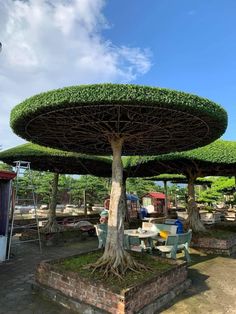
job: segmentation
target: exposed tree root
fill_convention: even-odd
[[[53,232],[54,233],[59,232],[63,230],[63,227],[58,224],[56,220],[57,219],[52,219],[54,220],[48,220],[44,227],[43,227],[39,230],[44,233],[49,233]]]
[[[196,203],[194,199],[190,199],[187,206],[188,216],[187,222],[186,223],[191,230],[195,233],[205,233],[206,231],[206,229],[200,218],[199,210],[198,209]]]
[[[114,256],[105,254],[99,259],[94,263],[90,264],[84,267],[87,268],[92,269],[92,272],[99,271],[103,274],[105,278],[106,278],[113,275],[114,276],[119,278],[119,280],[123,280],[123,278],[128,270],[129,271],[130,271],[138,273],[144,270],[147,271],[151,271],[151,269],[142,264],[137,262],[128,252],[124,251],[122,255],[118,254]]]

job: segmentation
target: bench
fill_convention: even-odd
[[[166,231],[170,233],[170,235],[176,235],[178,226],[176,225],[168,224],[170,225],[166,224],[154,224],[154,227],[152,227],[152,230],[155,230],[153,229],[157,230],[157,233],[160,233],[160,231]]]
[[[160,237],[159,235],[161,231],[166,231],[171,235],[176,235],[178,226],[174,225],[158,224],[156,224],[144,222],[142,224],[142,229],[144,230],[148,230],[156,232],[156,236],[152,237],[153,242],[156,242],[156,241],[160,243],[164,243],[165,241],[165,239]],[[155,246],[154,243],[153,244],[153,246]]]
[[[191,262],[191,260],[189,252],[189,247],[192,236],[192,230],[189,230],[188,232],[180,234],[174,235],[169,235],[166,240],[165,245],[157,246],[156,248],[164,255],[171,258],[176,259],[176,255],[178,251],[184,251],[184,256],[187,261],[187,262]]]
[[[176,219],[165,219],[165,224],[171,225],[175,225]]]
[[[156,232],[157,234],[161,232],[159,231],[166,231],[170,233],[172,235],[176,235],[177,229],[178,226],[176,225],[158,224],[156,224],[148,222],[143,222],[142,225],[142,229],[144,230],[148,230]]]

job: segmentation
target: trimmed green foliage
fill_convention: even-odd
[[[1,170],[4,171],[11,171],[12,169],[13,168],[9,165],[4,163],[0,163],[0,172]]]
[[[226,126],[227,122],[227,117],[225,111],[218,105],[205,98],[177,91],[166,89],[153,87],[132,85],[114,84],[96,84],[92,85],[84,85],[67,87],[62,89],[54,90],[44,93],[42,93],[27,99],[13,109],[11,116],[12,128],[18,119],[24,119],[24,115],[33,114],[36,110],[46,108],[46,112],[49,107],[54,109],[63,107],[64,109],[69,105],[74,104],[82,106],[89,103],[114,104],[125,102],[127,104],[140,103],[148,105],[152,104],[160,107],[165,106],[178,110],[182,109],[190,113],[199,112],[204,112],[221,121],[221,124]]]
[[[36,144],[27,143],[4,151],[0,151],[0,160],[1,160],[9,164],[14,165],[14,161],[23,160],[31,162],[31,167],[32,169],[44,171],[47,170],[54,172],[70,174],[88,174],[104,176],[111,176],[111,159],[105,157],[101,157],[85,155],[77,153],[68,152],[50,148],[41,146]]]
[[[160,111],[165,108],[180,112],[187,113],[191,116],[197,116],[209,127],[209,132],[204,143],[209,143],[211,139],[213,140],[222,135],[227,125],[227,114],[223,108],[207,99],[201,98],[197,96],[177,91],[153,87],[132,85],[116,84],[96,84],[94,85],[89,85],[73,86],[51,91],[37,95],[27,99],[12,110],[11,117],[11,126],[17,134],[29,140],[31,139],[27,132],[26,127],[29,121],[33,121],[34,118],[54,110],[76,107],[91,106],[91,111],[94,105],[109,105],[115,106],[124,104],[134,108],[140,105],[155,108],[160,108]],[[199,140],[199,145],[203,142]]]
[[[151,178],[149,178],[155,181],[167,181],[180,180],[180,182],[181,182],[187,178],[183,175],[179,174],[162,174]]]
[[[200,161],[207,162],[223,164],[236,164],[236,142],[232,141],[217,140],[217,141],[208,145],[204,147],[199,148],[186,152],[181,152],[180,154],[183,158],[192,159]]]
[[[172,173],[179,173],[186,174],[189,169],[195,171],[199,176],[214,175],[235,175],[236,171],[236,142],[228,141],[218,140],[206,146],[185,152],[172,153],[158,156],[131,157],[124,159],[125,167],[130,176],[153,176],[163,172]]]
[[[145,194],[151,191],[158,191],[159,189],[159,187],[155,185],[155,184],[154,180],[148,180],[148,181],[141,178],[128,178],[126,182],[126,191],[129,193],[134,193],[140,198]]]
[[[198,201],[200,202],[211,203],[215,202],[224,201],[223,191],[226,189],[234,188],[235,186],[235,180],[234,178],[224,177],[218,177],[216,178],[212,178],[212,183],[211,188],[208,189],[200,192],[199,194]],[[231,203],[233,203],[232,199],[231,198]]]
[[[163,174],[149,178],[146,178],[146,180],[159,181],[163,181],[175,183],[184,184],[188,182],[187,177],[183,175],[179,174]],[[195,182],[196,185],[208,185],[212,183],[212,180],[203,178],[198,178]]]

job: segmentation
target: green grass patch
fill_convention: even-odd
[[[77,273],[82,277],[86,278],[96,284],[102,284],[108,288],[115,293],[118,293],[131,287],[146,281],[157,275],[162,273],[176,266],[163,261],[158,260],[151,256],[151,255],[133,252],[131,253],[133,257],[138,262],[143,264],[147,267],[151,269],[151,271],[144,271],[136,272],[128,271],[123,279],[124,280],[117,280],[117,277],[112,277],[104,278],[104,273],[96,270],[93,274],[91,269],[87,269],[84,267],[91,263],[95,263],[98,259],[98,258],[102,256],[103,252],[100,251],[90,252],[81,256],[67,259],[57,264],[58,268],[63,271],[69,271]]]

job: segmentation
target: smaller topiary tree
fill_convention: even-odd
[[[205,232],[206,230],[200,219],[200,217],[195,199],[195,191],[194,186],[195,182],[198,177],[236,175],[236,142],[218,140],[206,146],[185,152],[175,153],[150,157],[146,157],[141,160],[131,158],[127,162],[127,170],[131,176],[148,176],[148,175],[152,176],[163,172],[184,174],[186,176],[188,183],[188,200],[187,204],[188,218],[188,223],[194,232]],[[137,160],[138,162],[138,168],[137,165]]]
[[[14,161],[19,160],[28,160],[31,164],[31,168],[35,170],[45,171],[49,171],[54,174],[53,178],[51,198],[48,217],[48,221],[42,229],[45,232],[56,232],[61,229],[56,220],[56,208],[57,202],[58,182],[60,174],[90,174],[100,176],[111,176],[111,160],[107,158],[93,156],[89,156],[76,153],[67,152],[40,146],[32,143],[28,143],[0,152],[0,159],[8,164],[14,166]]]
[[[186,176],[179,174],[162,174],[157,176],[146,179],[148,180],[161,181],[164,183],[165,199],[165,216],[168,216],[168,207],[167,209],[168,201],[168,195],[167,182],[170,182],[176,184],[188,184],[188,180]],[[197,185],[210,185],[212,181],[210,180],[205,179],[201,178],[199,178],[195,180],[194,184]]]
[[[12,170],[12,166],[9,165],[5,163],[0,163],[0,170],[12,171],[10,170]]]

